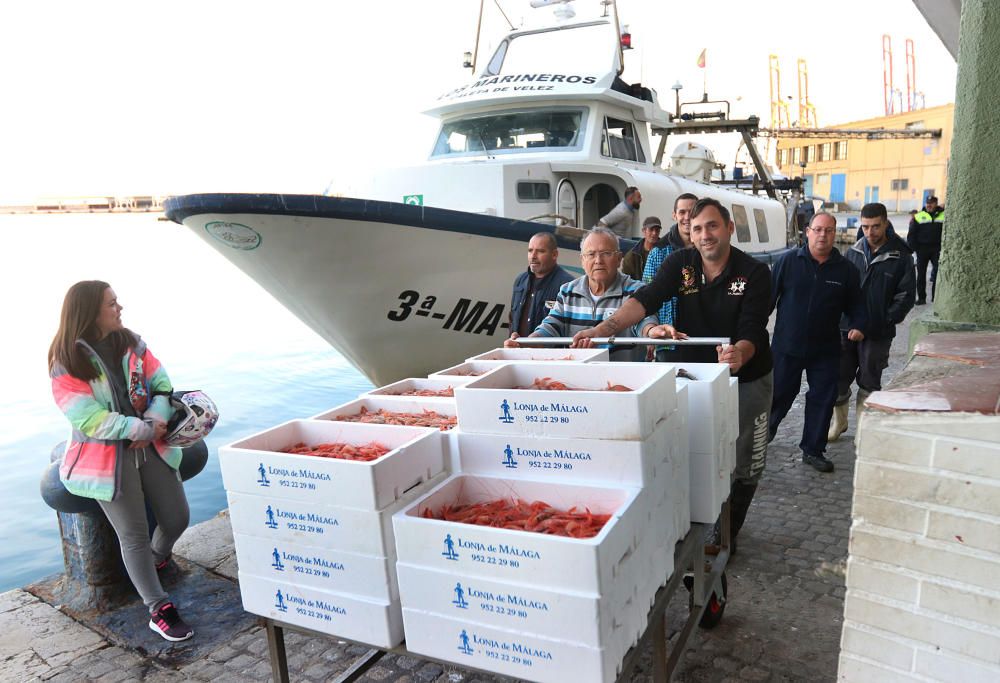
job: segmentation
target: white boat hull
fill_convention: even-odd
[[[508,322],[512,281],[526,266],[526,243],[535,232],[552,228],[541,224],[398,203],[326,197],[275,195],[194,195],[169,199],[166,208],[169,218],[184,224],[258,283],[301,320],[329,342],[377,386],[403,378],[423,376],[500,345],[510,334]],[[572,271],[582,273],[577,242],[560,238],[560,263]]]

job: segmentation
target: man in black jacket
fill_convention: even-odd
[[[736,463],[731,490],[731,552],[735,553],[737,535],[742,527],[766,464],[768,415],[772,396],[772,361],[767,325],[771,283],[767,266],[730,244],[736,227],[727,208],[713,198],[703,198],[696,203],[690,214],[692,248],[673,252],[663,263],[652,282],[638,291],[611,316],[598,325],[574,335],[574,346],[589,346],[593,336],[612,336],[658,311],[665,301],[677,296],[678,326],[662,324],[645,331],[652,338],[729,337],[733,343],[719,347],[678,346],[679,362],[726,363],[739,382],[738,433],[736,444]]]
[[[924,305],[926,301],[927,264],[930,262],[931,302],[934,298],[937,271],[942,242],[942,238],[945,216],[945,206],[939,206],[937,196],[928,196],[925,207],[912,218],[909,224],[906,243],[911,250],[916,253],[916,289],[917,305]]]
[[[857,380],[858,386],[856,409],[860,409],[869,394],[881,389],[881,374],[888,364],[889,351],[896,331],[896,325],[902,322],[914,304],[914,272],[911,253],[904,242],[897,236],[888,236],[886,227],[888,223],[886,207],[879,202],[864,205],[861,212],[861,225],[866,238],[857,241],[846,253],[846,258],[861,272],[861,288],[867,311],[867,332],[863,341],[852,341],[847,336],[845,319],[841,321],[841,351],[837,401],[828,437],[828,441],[835,441],[847,428],[851,385]]]
[[[835,250],[836,218],[826,211],[814,214],[806,231],[807,244],[781,257],[772,269],[771,309],[777,309],[772,346],[774,362],[774,388],[768,432],[773,439],[780,423],[790,409],[800,390],[802,373],[806,373],[808,388],[805,398],[804,426],[800,445],[803,462],[822,472],[832,472],[835,466],[825,455],[829,426],[836,398],[840,353],[840,336],[838,325],[845,314],[850,321],[849,338],[859,341],[865,338],[865,309],[858,271]]]
[[[530,334],[545,317],[556,300],[561,285],[574,279],[573,275],[557,265],[558,255],[557,240],[551,232],[539,232],[532,237],[528,246],[528,269],[518,275],[514,282],[510,314],[510,330],[524,336]]]

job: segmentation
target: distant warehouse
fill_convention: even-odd
[[[779,137],[777,143],[777,164],[782,174],[789,177],[803,176],[805,180],[805,193],[857,209],[867,202],[883,202],[890,212],[903,212],[921,208],[927,196],[936,195],[943,204],[947,202],[947,171],[952,135],[954,103],[907,112],[829,126],[825,130],[892,129],[942,129],[941,137],[929,139],[868,139],[854,136],[840,140],[828,134],[811,138],[804,132],[795,137]]]

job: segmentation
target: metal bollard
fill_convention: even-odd
[[[53,597],[69,609],[75,611],[108,611],[133,599],[135,592],[124,568],[117,535],[95,500],[73,495],[66,490],[59,479],[58,470],[65,448],[64,442],[54,447],[50,458],[51,462],[43,474],[40,489],[44,501],[57,512],[64,559],[65,570]],[[184,450],[180,471],[184,481],[201,472],[207,462],[208,450],[204,442],[199,442]]]

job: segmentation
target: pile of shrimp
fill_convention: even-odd
[[[629,387],[619,384],[612,385],[609,380],[605,389],[591,389],[575,387],[570,386],[558,380],[554,380],[550,377],[543,377],[534,379],[533,385],[523,386],[512,387],[515,389],[538,390],[569,391],[602,391],[629,392],[634,390]]]
[[[505,499],[462,505],[444,505],[436,513],[429,507],[421,511],[421,517],[447,521],[576,538],[590,538],[597,535],[610,518],[610,514],[593,514],[588,508],[581,512],[575,506],[566,511],[559,510],[541,501],[529,503],[522,499]]]
[[[485,374],[488,370],[475,371],[477,370],[465,370],[463,371],[456,371],[451,374],[458,376],[479,376]]]
[[[359,445],[344,443],[321,443],[314,446],[309,446],[304,443],[299,443],[282,451],[286,453],[367,462],[375,460],[386,454],[392,449],[373,441],[367,444]]]
[[[415,396],[428,397],[454,397],[454,392],[453,387],[449,386],[447,388],[438,390],[426,389],[415,389],[405,390],[400,392],[388,394],[387,395]]]
[[[414,413],[394,412],[381,409],[374,411],[369,411],[366,407],[362,407],[359,413],[352,415],[342,415],[334,418],[338,421],[342,421],[405,426],[435,427],[442,431],[447,431],[457,426],[457,416],[444,415],[431,410],[424,409],[421,413]]]

